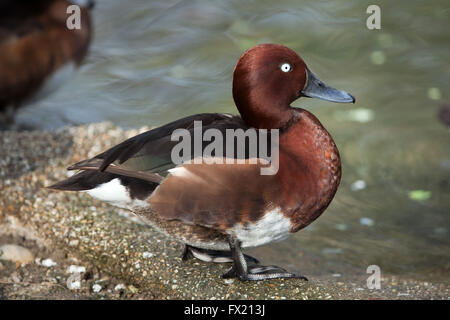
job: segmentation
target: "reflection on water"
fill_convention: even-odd
[[[236,60],[244,50],[258,43],[271,42],[284,44],[299,52],[312,70],[330,85],[349,91],[357,97],[356,105],[340,105],[303,99],[293,105],[308,108],[317,115],[335,138],[343,159],[343,181],[335,199],[326,213],[307,229],[286,241],[256,250],[273,262],[276,256],[294,265],[300,270],[305,263],[300,256],[302,252],[328,263],[315,269],[316,273],[333,272],[334,265],[342,264],[365,269],[370,264],[378,264],[384,272],[413,273],[429,277],[434,275],[446,277],[450,260],[449,232],[450,224],[450,132],[437,121],[436,113],[442,100],[449,98],[450,12],[447,1],[378,1],[382,11],[382,30],[372,31],[365,28],[366,10],[371,1],[288,1],[142,1],[102,0],[94,11],[96,35],[89,56],[81,72],[68,84],[49,99],[23,111],[19,120],[46,128],[54,128],[65,124],[109,120],[124,127],[156,126],[186,115],[202,112],[236,112],[231,95],[231,76]]]

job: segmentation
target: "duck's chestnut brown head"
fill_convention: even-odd
[[[292,109],[290,105],[293,101],[302,96],[321,99],[336,102],[355,102],[354,97],[345,92],[331,88],[318,79],[308,68],[302,58],[292,50],[284,46],[273,44],[262,44],[249,49],[241,56],[236,65],[233,77],[233,96],[235,103],[245,122],[253,127],[270,129],[282,127],[292,116]]]

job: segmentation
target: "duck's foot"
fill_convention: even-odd
[[[304,276],[289,272],[279,267],[275,266],[268,266],[255,265],[247,267],[247,273],[239,274],[236,271],[235,267],[233,266],[226,272],[222,276],[224,279],[236,277],[243,281],[248,280],[255,280],[253,281],[262,280],[280,278],[296,278],[308,281],[308,279]]]
[[[193,257],[206,262],[225,263],[229,262],[233,262],[233,259],[231,251],[226,251],[205,249],[194,247],[186,244],[183,251],[182,257],[182,261],[186,261]],[[251,256],[244,254],[244,258],[247,263],[256,264],[260,262],[257,259]]]
[[[222,278],[232,278],[236,277],[243,281],[248,280],[262,280],[278,278],[298,278],[307,281],[307,278],[301,275],[296,274],[288,272],[280,267],[274,266],[262,266],[255,264],[249,265],[244,257],[241,249],[239,240],[238,240],[230,236],[229,240],[231,252],[233,255],[233,265],[227,272],[222,275]]]

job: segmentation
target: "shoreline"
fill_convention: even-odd
[[[308,282],[297,279],[278,279],[259,282],[241,282],[237,279],[225,280],[220,277],[229,265],[206,263],[193,259],[186,262],[181,261],[182,246],[151,229],[127,211],[118,209],[95,200],[83,193],[54,191],[43,188],[66,176],[65,167],[102,151],[149,128],[126,131],[106,122],[75,127],[68,127],[55,131],[0,131],[0,209],[0,245],[15,244],[27,249],[33,254],[34,260],[26,265],[18,264],[0,259],[0,299],[181,299],[450,299],[449,285],[400,278],[396,276],[383,275],[382,290],[370,290],[362,287],[364,280],[357,277],[333,279],[326,277],[311,277]],[[75,277],[70,266],[84,267],[85,271],[79,273],[80,290],[67,284]],[[46,266],[45,259],[50,259],[57,265]]]

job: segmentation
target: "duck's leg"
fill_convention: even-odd
[[[225,263],[229,262],[233,262],[232,254],[231,251],[212,250],[199,248],[195,247],[185,244],[182,256],[182,261],[185,261],[193,257],[206,262]],[[247,263],[251,263],[256,264],[260,262],[254,257],[248,255],[243,255]]]
[[[224,278],[231,278],[236,277],[243,281],[248,280],[262,280],[278,278],[297,278],[307,280],[307,278],[303,276],[288,272],[285,270],[276,266],[262,266],[255,264],[248,264],[242,252],[240,241],[230,235],[229,239],[229,243],[232,255],[233,255],[233,265],[226,273],[221,276]]]

